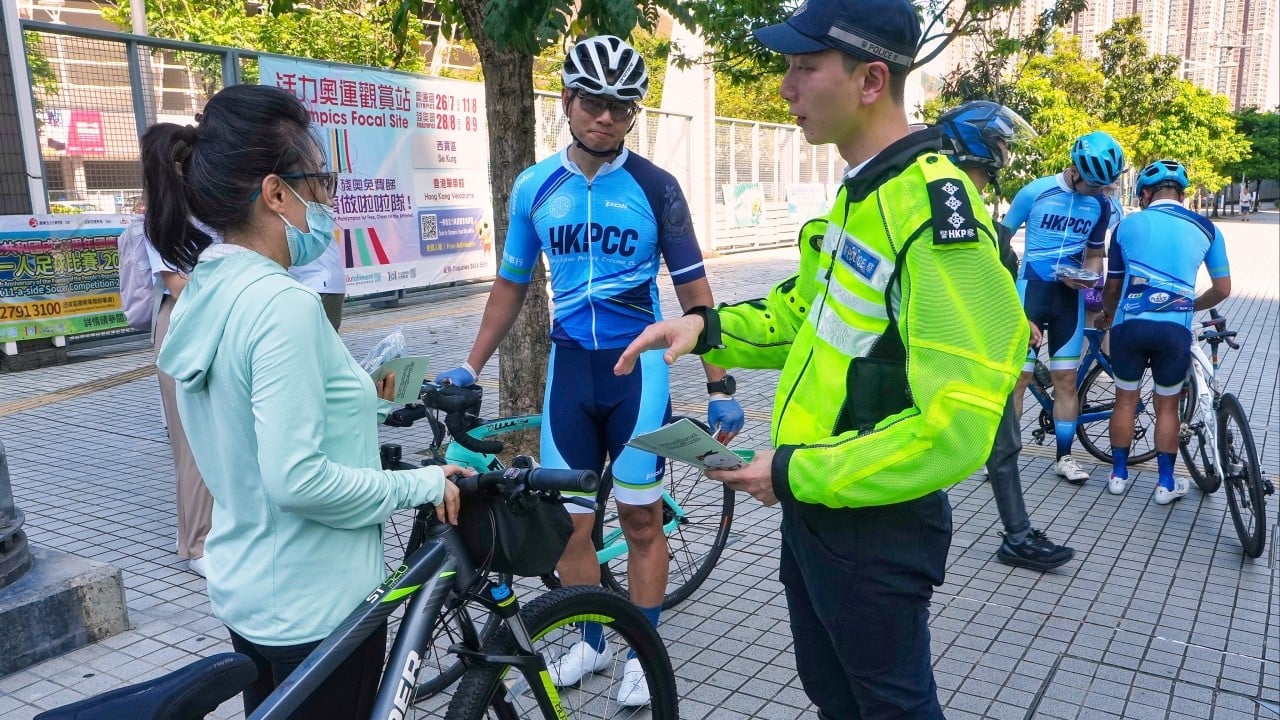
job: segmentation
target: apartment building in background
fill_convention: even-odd
[[[1280,51],[1277,34],[1280,29],[1280,0],[1095,0],[1063,29],[1066,34],[1078,38],[1085,57],[1098,58],[1097,37],[1117,20],[1136,15],[1143,19],[1143,35],[1151,53],[1173,55],[1181,59],[1180,73],[1184,78],[1211,92],[1227,96],[1233,109],[1253,106],[1273,111],[1280,103]],[[1040,13],[1053,5],[1053,0],[1026,0],[1019,9],[995,21],[1011,36],[1022,36],[1033,27]],[[941,58],[945,73],[970,62],[979,48],[973,38],[962,38],[951,44]]]

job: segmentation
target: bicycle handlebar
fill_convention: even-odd
[[[1225,342],[1232,350],[1240,350],[1240,345],[1233,340],[1237,332],[1227,330],[1227,318],[1212,307],[1209,311],[1210,320],[1202,320],[1200,324],[1202,328],[1217,328],[1212,332],[1202,332],[1198,339],[1212,343]]]
[[[504,447],[502,441],[477,439],[470,436],[471,418],[479,414],[483,390],[480,386],[461,387],[447,384],[441,386],[431,382],[423,382],[420,394],[421,404],[405,406],[389,413],[383,424],[393,427],[409,427],[426,416],[429,408],[445,412],[444,424],[451,437],[463,447],[476,453],[488,455],[501,453]]]
[[[523,487],[536,492],[594,492],[599,486],[599,479],[596,473],[590,470],[509,467],[503,470],[487,472],[465,477],[454,477],[453,480],[463,494],[474,494],[493,491],[517,491]]]

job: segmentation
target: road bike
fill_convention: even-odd
[[[706,481],[699,468],[667,459],[664,470],[663,529],[667,539],[670,567],[668,585],[661,608],[668,609],[689,598],[706,581],[728,542],[735,505],[735,493],[719,484]],[[475,385],[463,388],[424,382],[420,403],[392,412],[386,424],[403,427],[425,417],[431,426],[432,439],[426,451],[435,461],[483,470],[501,469],[502,435],[541,428],[542,415],[528,415],[485,420],[479,416],[483,387]],[[612,475],[606,470],[595,503],[597,518],[593,533],[604,586],[626,595],[627,591],[627,542],[618,523],[617,507],[609,501]]]
[[[1079,411],[1076,428],[1076,438],[1090,455],[1106,463],[1113,462],[1109,437],[1110,419],[1115,406],[1114,374],[1109,357],[1102,349],[1103,331],[1087,327],[1084,331],[1085,352],[1077,369],[1075,384],[1079,401]],[[1139,463],[1155,457],[1155,437],[1154,384],[1150,377],[1144,377],[1134,422],[1134,432],[1129,463]],[[1036,428],[1032,432],[1033,439],[1040,445],[1054,436],[1053,399],[1053,385],[1049,369],[1037,358],[1033,372],[1033,382],[1027,387],[1041,406]]]
[[[630,650],[643,667],[651,698],[647,710],[629,709],[655,720],[674,720],[679,717],[675,681],[669,657],[654,626],[625,598],[599,587],[576,587],[549,591],[522,608],[512,585],[489,572],[489,558],[472,556],[458,529],[437,520],[433,506],[417,508],[409,556],[325,639],[289,677],[250,716],[250,720],[283,720],[296,710],[354,649],[376,631],[401,604],[408,603],[389,652],[370,719],[389,720],[428,716],[414,690],[422,666],[420,660],[443,616],[458,607],[481,606],[500,621],[482,637],[472,627],[472,642],[450,648],[464,665],[463,677],[448,705],[444,720],[543,718],[547,720],[626,717],[612,696]],[[166,676],[42,713],[38,720],[186,720],[203,717],[252,682],[256,671],[247,656],[228,653],[201,660]],[[528,508],[530,503],[559,502],[561,490],[595,490],[599,482],[593,472],[513,467],[457,480],[465,498],[486,497],[491,507]],[[581,638],[576,623],[587,620],[601,624],[610,646],[617,649],[611,664],[584,678],[576,687],[555,688],[548,671],[547,659],[561,655]]]
[[[1224,342],[1230,349],[1240,349],[1234,339],[1238,332],[1227,330],[1227,319],[1215,310],[1210,310],[1210,319],[1199,322],[1201,331],[1191,345],[1192,365],[1180,396],[1180,417],[1179,452],[1193,480],[1203,493],[1211,494],[1225,484],[1229,510],[1243,549],[1249,557],[1258,558],[1265,546],[1266,524],[1265,497],[1274,493],[1273,484],[1261,471],[1251,429],[1245,412],[1236,396],[1223,390],[1216,373],[1220,365],[1219,350]],[[1210,354],[1206,355],[1200,343],[1209,344]]]

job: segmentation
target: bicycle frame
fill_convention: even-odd
[[[402,603],[409,602],[384,668],[370,720],[403,720],[413,699],[423,652],[449,593],[456,591],[484,604],[504,619],[516,640],[520,655],[508,657],[487,657],[474,649],[454,648],[455,652],[475,662],[508,665],[519,668],[546,717],[564,717],[557,689],[551,684],[544,659],[532,649],[532,641],[518,615],[519,606],[513,590],[495,602],[481,593],[469,593],[478,576],[457,533],[448,525],[432,524],[424,545],[381,583],[365,599],[254,712],[248,720],[283,720],[291,715],[336,668]]]
[[[1191,347],[1192,365],[1187,379],[1196,398],[1196,415],[1204,426],[1205,443],[1211,450],[1213,471],[1220,482],[1226,480],[1222,457],[1222,450],[1219,444],[1217,424],[1217,399],[1222,394],[1216,375],[1217,366],[1216,357],[1212,362],[1199,344],[1193,340]],[[1197,418],[1189,417],[1183,419],[1185,423],[1192,423]]]
[[[1102,365],[1108,374],[1113,374],[1109,361],[1101,350],[1102,331],[1090,327],[1084,331],[1086,343],[1086,350],[1077,368],[1074,386],[1078,393],[1084,380],[1095,364]],[[1052,413],[1054,405],[1053,397],[1033,381],[1028,388],[1044,410]],[[1077,424],[1084,424],[1102,420],[1109,420],[1112,414],[1111,410],[1082,412],[1077,417]]]

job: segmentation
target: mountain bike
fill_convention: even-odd
[[[1220,365],[1219,349],[1224,342],[1230,349],[1240,349],[1234,339],[1238,332],[1227,330],[1227,319],[1215,310],[1210,310],[1210,320],[1200,321],[1201,331],[1191,345],[1192,365],[1180,396],[1180,419],[1179,452],[1194,482],[1205,494],[1211,494],[1225,483],[1229,510],[1242,546],[1249,557],[1259,557],[1265,545],[1266,526],[1265,497],[1274,493],[1274,485],[1261,471],[1251,429],[1246,415],[1236,395],[1223,391],[1216,373]],[[1199,343],[1208,343],[1211,355],[1206,356]]]
[[[418,508],[412,533],[415,549],[252,714],[249,720],[282,720],[295,711],[350,653],[384,622],[400,604],[408,603],[388,656],[371,718],[381,720],[427,716],[414,693],[421,657],[441,616],[455,607],[478,605],[501,620],[498,626],[476,642],[452,647],[466,668],[445,714],[445,720],[611,718],[620,715],[611,690],[631,649],[644,670],[651,698],[646,717],[662,720],[679,718],[675,682],[668,655],[654,626],[628,600],[602,588],[578,587],[550,591],[522,608],[512,586],[489,573],[489,557],[473,557],[458,528],[439,522],[431,505]],[[205,659],[156,680],[123,688],[38,715],[39,720],[184,720],[202,717],[252,682],[256,671],[248,657],[228,653]],[[460,479],[457,484],[467,498],[486,498],[493,508],[529,508],[530,504],[558,502],[560,490],[594,490],[599,484],[593,472],[513,467]],[[548,673],[547,658],[559,656],[581,638],[576,623],[585,620],[601,623],[612,647],[621,647],[610,666],[584,678],[577,687],[555,688]]]
[[[735,505],[734,493],[720,484],[708,482],[697,467],[668,460],[664,469],[663,528],[667,538],[670,565],[668,587],[661,607],[667,610],[692,595],[709,576],[727,544]],[[425,418],[432,436],[426,451],[430,462],[469,467],[483,472],[504,469],[502,436],[517,432],[541,429],[541,415],[527,415],[485,420],[480,417],[483,388],[477,385],[462,387],[423,383],[419,403],[398,409],[389,414],[386,425],[406,428]],[[430,669],[416,690],[423,698],[440,692],[461,678],[464,667],[448,650],[454,643],[471,643],[474,627],[488,633],[497,618],[474,618],[476,608],[463,608],[443,619],[434,644],[422,658]],[[596,520],[592,535],[601,567],[602,586],[628,597],[626,584],[627,542],[618,523],[617,506],[609,501],[612,476],[606,471],[595,501]],[[557,576],[550,574],[540,578],[550,590],[561,587]],[[400,460],[397,447],[390,462]]]
[[[661,608],[668,609],[690,597],[709,576],[727,544],[735,506],[735,493],[720,484],[707,481],[699,468],[668,459],[664,468],[663,529],[667,539],[670,567],[668,585]],[[503,434],[541,428],[541,415],[528,415],[485,420],[479,417],[484,388],[480,386],[459,387],[424,383],[420,403],[391,412],[385,424],[404,428],[425,417],[430,424],[432,439],[426,451],[437,461],[487,471],[502,468]],[[627,542],[619,525],[616,506],[610,502],[611,473],[605,471],[595,505],[597,516],[593,533],[604,586],[625,595],[627,591]],[[552,576],[545,581],[553,587],[559,584]],[[694,419],[704,430],[706,425]]]
[[[1109,423],[1115,404],[1114,373],[1108,356],[1102,349],[1103,331],[1093,328],[1085,328],[1084,335],[1086,348],[1076,372],[1076,385],[1079,402],[1076,430],[1076,438],[1090,455],[1106,463],[1113,462],[1109,437]],[[1143,380],[1136,412],[1133,441],[1129,463],[1139,463],[1155,457],[1155,437],[1154,382],[1147,375]],[[1054,438],[1053,387],[1050,370],[1037,358],[1033,372],[1033,382],[1027,387],[1041,406],[1036,428],[1031,433],[1037,444],[1044,444],[1046,438]]]

